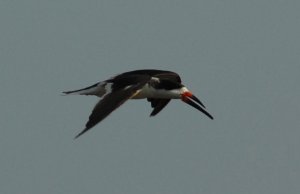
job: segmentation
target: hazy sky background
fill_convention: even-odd
[[[0,84],[1,88],[0,107],[0,194],[7,194],[92,194],[96,193],[129,194],[218,194],[265,194],[300,193],[300,117],[300,11],[299,0],[155,0],[105,0],[99,1],[59,0],[28,0],[24,1],[10,0],[0,0]],[[146,100],[129,101],[93,129],[77,140],[72,139],[82,130],[94,105],[99,100],[95,97],[77,96],[61,96],[61,91],[83,88],[121,72],[145,68],[166,69],[178,72],[189,89],[204,102],[209,112],[216,118],[212,121],[196,110],[177,100],[172,101],[168,107],[155,117],[149,119],[150,105]]]

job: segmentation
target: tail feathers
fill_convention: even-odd
[[[100,96],[98,95],[102,96],[103,95],[101,91],[102,90],[102,86],[100,82],[98,83],[97,83],[93,85],[82,89],[69,91],[64,91],[63,94],[68,95],[72,94],[75,95],[95,95]]]

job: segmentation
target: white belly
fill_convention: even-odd
[[[146,84],[141,90],[137,91],[137,93],[130,99],[138,99],[149,98],[172,99],[177,99],[181,98],[181,90],[179,89],[170,90],[158,89],[154,89],[153,87],[149,87],[149,84]]]

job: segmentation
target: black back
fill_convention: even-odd
[[[177,73],[170,71],[161,70],[149,69],[146,69],[142,70],[138,70],[126,72],[118,75],[112,78],[115,79],[119,77],[125,77],[131,75],[147,75],[153,77],[155,77],[163,79],[171,80],[178,83],[181,83],[181,79],[179,75]]]

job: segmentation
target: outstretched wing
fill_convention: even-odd
[[[103,97],[103,99],[98,102],[94,108],[85,127],[75,138],[77,138],[86,132],[100,122],[121,105],[133,96],[137,94],[142,87],[149,81],[150,77],[148,76],[138,76],[134,75],[136,76],[130,76],[126,78],[126,85],[123,78],[121,79],[113,80],[112,84],[112,91]]]

